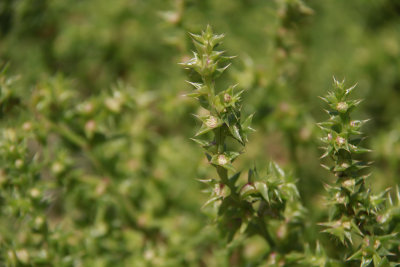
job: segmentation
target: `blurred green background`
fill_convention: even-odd
[[[326,119],[320,98],[331,88],[332,76],[346,80],[348,85],[358,84],[355,96],[365,100],[356,114],[357,119],[371,119],[364,131],[367,135],[365,146],[374,150],[367,158],[374,162],[371,181],[372,187],[377,190],[398,184],[400,179],[400,2],[396,0],[328,0],[324,1],[274,0],[69,0],[1,0],[0,5],[0,65],[9,63],[7,76],[18,76],[12,94],[26,102],[38,105],[35,92],[41,88],[56,99],[66,92],[74,96],[66,100],[67,104],[41,111],[56,122],[63,121],[79,133],[86,121],[68,119],[68,112],[88,100],[101,102],[118,87],[129,104],[127,109],[114,109],[113,123],[104,128],[105,140],[112,131],[128,135],[123,143],[101,141],[97,153],[101,165],[110,171],[109,179],[129,184],[130,199],[139,227],[109,231],[103,235],[93,237],[93,244],[76,242],[77,249],[63,253],[82,263],[73,266],[107,266],[116,260],[123,266],[226,266],[233,264],[248,266],[263,253],[263,246],[257,238],[227,248],[219,240],[207,214],[200,209],[208,195],[201,192],[203,186],[195,180],[216,176],[206,163],[201,149],[189,140],[199,126],[191,114],[200,112],[196,102],[183,96],[190,88],[185,82],[187,75],[178,64],[191,56],[192,45],[188,32],[198,33],[209,24],[219,33],[227,34],[222,48],[229,55],[238,55],[220,85],[236,84],[244,90],[244,113],[255,113],[253,128],[257,130],[251,137],[246,152],[236,164],[239,169],[255,165],[262,166],[272,159],[294,174],[309,216],[309,242],[315,242],[320,229],[316,226],[326,215],[323,199],[323,183],[334,179],[319,165],[319,131],[314,123]],[[74,147],[59,144],[71,160],[72,169],[82,171],[73,177],[97,173],[80,161],[83,156]],[[102,205],[102,197],[82,201],[75,193],[69,200],[59,205],[74,209],[93,210]],[[35,120],[29,112],[15,111],[2,113],[2,127],[10,127],[27,120]],[[89,213],[80,223],[76,223],[70,228],[90,230],[99,226]],[[59,208],[60,218],[70,217],[69,208]],[[80,184],[76,181],[72,191],[79,192]],[[53,162],[66,163],[58,155]],[[96,242],[111,242],[101,247]],[[96,122],[104,120],[91,114]],[[37,129],[47,136],[49,130]],[[239,246],[241,253],[231,254]],[[111,225],[111,219],[106,216],[106,222]]]

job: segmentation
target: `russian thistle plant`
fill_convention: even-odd
[[[276,264],[285,264],[291,261],[290,251],[302,247],[298,242],[302,220],[304,209],[300,203],[298,190],[292,177],[284,172],[276,163],[270,163],[267,172],[263,173],[254,168],[248,171],[247,181],[241,182],[240,177],[241,172],[236,170],[232,163],[241,154],[248,140],[248,135],[252,132],[251,123],[253,115],[243,116],[241,112],[241,96],[244,91],[237,91],[234,85],[224,89],[217,89],[215,81],[229,66],[228,62],[232,57],[224,56],[224,51],[215,50],[225,36],[213,34],[210,25],[201,35],[191,34],[196,50],[193,58],[182,64],[185,68],[193,70],[198,74],[198,80],[189,83],[194,87],[194,91],[188,95],[197,99],[202,107],[206,110],[205,115],[196,116],[201,123],[201,127],[192,139],[204,148],[208,161],[216,170],[219,178],[202,180],[212,188],[210,198],[204,205],[212,205],[216,211],[216,221],[221,233],[229,243],[239,233],[247,236],[258,235],[264,238],[270,247],[269,254],[264,256],[272,267]]]
[[[366,181],[369,175],[365,170],[370,164],[359,156],[359,155],[370,151],[360,145],[364,137],[359,128],[369,120],[354,120],[351,115],[355,108],[360,104],[362,100],[353,100],[348,97],[355,87],[345,88],[344,81],[340,82],[334,79],[334,90],[329,92],[327,96],[322,98],[328,105],[329,120],[318,124],[326,135],[322,138],[324,153],[321,158],[329,158],[331,163],[327,166],[322,165],[336,176],[336,182],[332,185],[325,185],[328,192],[328,204],[330,208],[329,221],[321,224],[327,228],[323,231],[336,237],[347,247],[343,256],[349,261],[356,260],[360,261],[362,267],[369,266],[373,261],[373,266],[396,266],[390,262],[390,257],[394,258],[395,254],[390,252],[394,245],[399,243],[387,217],[380,215],[385,213],[395,204],[387,197],[387,190],[375,195],[368,186]],[[385,205],[387,199],[388,205]]]

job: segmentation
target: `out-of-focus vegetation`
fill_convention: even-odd
[[[182,96],[193,89],[185,82],[187,75],[177,63],[188,61],[193,47],[188,32],[199,33],[209,23],[217,33],[226,33],[222,48],[238,58],[217,85],[226,89],[232,80],[243,93],[243,114],[254,114],[252,127],[258,131],[251,134],[244,154],[234,164],[238,170],[263,166],[272,159],[295,177],[303,204],[307,209],[304,240],[316,261],[307,265],[324,266],[319,260],[328,255],[333,258],[346,249],[321,231],[325,229],[317,224],[328,219],[323,184],[335,181],[319,164],[321,133],[315,123],[326,119],[320,98],[331,86],[333,74],[339,80],[347,78],[346,84],[359,83],[354,97],[365,99],[353,116],[359,119],[371,118],[363,130],[368,137],[362,144],[374,151],[362,157],[366,161],[374,161],[368,184],[375,193],[400,183],[400,3],[395,0],[316,1],[282,0],[113,0],[70,1],[54,0],[1,0],[0,5],[0,61],[2,72],[0,79],[0,265],[11,266],[279,266],[285,262],[271,254],[269,244],[259,237],[239,238],[228,244],[219,235],[211,214],[200,208],[209,196],[200,191],[206,188],[195,179],[215,178],[215,173],[205,161],[201,150],[189,139],[200,126],[191,115],[204,113],[195,100]],[[399,209],[392,209],[389,215],[395,223],[399,218]],[[349,261],[348,266],[359,266],[359,262]]]

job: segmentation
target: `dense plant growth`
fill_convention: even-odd
[[[195,115],[201,121],[201,127],[192,140],[198,143],[205,149],[208,162],[216,168],[218,179],[201,180],[211,188],[211,197],[204,205],[212,205],[216,215],[216,221],[222,234],[231,242],[237,232],[248,235],[258,235],[264,238],[270,248],[270,265],[274,262],[287,263],[288,254],[293,248],[301,247],[299,228],[301,228],[304,210],[300,202],[298,189],[294,183],[293,178],[284,173],[282,169],[275,163],[270,163],[268,169],[264,173],[255,168],[248,171],[246,182],[239,183],[241,172],[234,169],[233,162],[243,152],[243,148],[248,141],[248,136],[253,130],[251,126],[252,115],[242,116],[241,96],[243,92],[230,85],[226,90],[217,89],[215,80],[230,66],[227,62],[231,57],[223,56],[224,52],[216,50],[224,36],[220,35],[214,35],[210,26],[200,35],[191,34],[197,50],[193,58],[183,64],[186,68],[194,70],[201,78],[200,82],[188,82],[196,89],[189,95],[198,99],[205,111],[203,115]],[[261,263],[265,259],[259,259]]]
[[[388,259],[396,255],[399,243],[397,233],[393,231],[393,224],[390,219],[382,215],[392,209],[393,203],[387,194],[388,190],[374,194],[368,186],[366,181],[370,174],[364,172],[370,163],[357,159],[356,155],[368,152],[368,150],[360,146],[360,142],[364,139],[360,129],[367,120],[360,121],[351,118],[352,111],[360,104],[362,100],[351,100],[347,98],[356,86],[345,88],[344,81],[340,82],[334,79],[334,88],[323,100],[327,102],[329,107],[327,111],[330,117],[328,121],[319,124],[326,135],[322,139],[325,145],[322,158],[329,157],[333,162],[330,167],[324,166],[333,173],[337,179],[333,186],[327,184],[328,198],[328,203],[331,208],[329,215],[329,222],[321,224],[328,228],[324,231],[338,238],[342,243],[347,245],[346,253],[349,260],[361,260],[361,266],[368,266],[372,261],[374,266],[395,266],[394,262],[390,265]],[[394,254],[390,251],[394,249]]]
[[[247,182],[237,185],[241,172],[237,172],[232,164],[243,150],[232,145],[227,139],[232,139],[244,147],[248,140],[248,134],[254,130],[250,125],[253,114],[242,120],[241,109],[241,96],[244,91],[236,91],[233,85],[224,90],[217,90],[215,80],[231,65],[225,62],[232,58],[223,55],[224,51],[215,50],[225,36],[213,34],[210,25],[201,35],[191,34],[196,50],[193,58],[183,64],[185,68],[194,70],[200,77],[200,82],[189,82],[195,89],[189,96],[196,98],[205,110],[203,116],[195,115],[201,122],[201,127],[192,140],[198,143],[205,149],[208,162],[217,169],[218,179],[201,180],[211,187],[211,197],[205,205],[213,204],[216,216],[216,221],[221,232],[231,242],[237,230],[250,236],[256,234],[262,236],[269,245],[269,260],[261,259],[272,265],[330,265],[333,260],[324,255],[315,261],[315,256],[300,252],[290,253],[290,246],[301,250],[301,244],[296,245],[296,241],[301,240],[304,246],[307,241],[298,233],[291,233],[302,224],[304,219],[304,211],[296,185],[285,174],[278,165],[271,163],[266,174],[260,175],[256,168],[248,170]],[[394,205],[387,190],[378,194],[373,194],[366,184],[366,178],[370,175],[361,173],[369,164],[361,160],[357,160],[355,156],[369,151],[358,144],[363,140],[360,129],[367,120],[351,120],[351,112],[360,104],[362,100],[349,100],[348,96],[356,86],[345,88],[344,83],[334,79],[334,90],[321,99],[328,103],[329,120],[318,124],[327,136],[322,137],[324,153],[321,158],[329,157],[333,162],[331,167],[322,165],[333,173],[337,179],[334,186],[326,185],[328,193],[328,204],[331,208],[329,215],[329,222],[320,224],[328,228],[323,231],[330,234],[347,246],[338,263],[359,259],[362,267],[369,266],[372,261],[374,266],[396,266],[395,262],[390,263],[390,258],[396,259],[396,252],[392,253],[400,243],[397,239],[397,233],[393,231],[393,223],[385,215]],[[321,248],[317,247],[317,254],[321,253]],[[289,237],[290,241],[284,240]]]
[[[48,0],[2,0],[0,4],[0,266],[319,266],[395,266],[400,260],[399,246],[400,196],[397,187],[400,181],[400,112],[399,69],[400,63],[399,4],[393,0],[318,1],[314,0],[200,0],[98,0],[76,1]],[[332,75],[358,83],[357,89],[335,79],[332,90],[326,95]]]

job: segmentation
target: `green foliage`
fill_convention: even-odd
[[[399,72],[400,63],[399,4],[394,0],[319,1],[315,0],[113,0],[64,1],[60,0],[1,0],[0,8],[0,266],[319,266],[392,266],[399,262],[400,198],[398,191],[400,165]],[[324,95],[332,74],[358,84],[359,90],[352,90],[351,95],[363,102],[354,101],[342,82],[334,82],[332,93],[325,97],[328,119],[317,127],[315,122],[325,120],[318,95]],[[319,166],[321,133],[324,157],[322,162],[332,175]],[[210,34],[207,24],[227,36]],[[186,72],[176,62],[190,63]],[[367,122],[356,118],[371,118]]]
[[[327,96],[322,98],[328,105],[329,120],[319,124],[325,135],[322,140],[325,145],[323,148],[325,152],[321,158],[329,157],[332,161],[332,166],[327,168],[338,178],[333,186],[327,185],[328,197],[328,202],[331,209],[329,216],[329,222],[320,224],[326,227],[325,232],[334,236],[354,250],[358,250],[347,259],[361,261],[361,266],[369,266],[372,261],[374,266],[396,266],[394,262],[390,263],[387,256],[396,255],[389,251],[398,247],[397,234],[390,229],[379,213],[386,213],[387,208],[391,209],[393,204],[385,207],[385,201],[387,197],[387,190],[377,194],[373,194],[366,184],[367,175],[362,171],[370,164],[362,160],[358,160],[356,156],[369,151],[359,145],[363,138],[360,129],[366,121],[352,120],[351,114],[361,102],[360,100],[351,100],[347,98],[356,86],[345,88],[344,81],[340,82],[334,79],[334,90],[329,92]],[[355,238],[364,239],[356,244]],[[349,248],[345,254],[352,253]]]
[[[68,81],[60,76],[35,87],[28,102],[19,101],[18,116],[8,123],[8,128],[3,128],[0,146],[1,164],[1,213],[2,223],[0,228],[1,240],[1,260],[8,266],[34,265],[47,266],[108,266],[117,260],[122,265],[168,264],[179,265],[186,261],[184,257],[176,256],[173,243],[182,245],[180,241],[172,241],[176,236],[163,231],[175,231],[173,227],[182,227],[195,232],[199,230],[200,224],[188,226],[184,215],[176,226],[172,226],[171,221],[174,215],[163,212],[166,202],[175,202],[174,197],[155,199],[154,195],[160,195],[160,187],[172,191],[178,186],[167,185],[158,179],[146,179],[144,175],[155,176],[143,163],[153,155],[151,141],[158,136],[148,136],[144,131],[151,123],[151,115],[145,113],[151,103],[151,96],[120,84],[98,95],[82,97],[72,90]],[[4,91],[13,89],[12,80],[1,76],[1,87]],[[168,239],[170,254],[163,253],[164,242]],[[154,200],[150,203],[143,203],[142,199],[148,197]],[[133,128],[128,121],[136,121]],[[153,221],[155,215],[161,221]]]
[[[195,70],[201,77],[201,83],[189,82],[195,87],[195,91],[190,95],[196,98],[206,111],[207,115],[197,117],[202,121],[202,125],[195,137],[211,132],[207,139],[195,139],[206,151],[206,155],[210,164],[215,167],[219,178],[204,181],[213,189],[210,198],[204,205],[212,205],[216,215],[215,219],[222,235],[230,243],[237,232],[248,235],[261,235],[269,245],[271,255],[276,250],[286,257],[291,248],[285,248],[283,244],[289,243],[295,248],[302,245],[296,243],[299,233],[291,233],[300,225],[301,226],[304,209],[299,202],[299,194],[295,184],[276,163],[271,163],[266,174],[261,174],[255,169],[249,170],[246,184],[239,184],[240,172],[236,172],[233,163],[238,156],[243,153],[243,149],[228,144],[228,139],[233,139],[243,148],[248,140],[248,134],[253,131],[250,124],[253,116],[241,116],[241,95],[244,91],[236,91],[233,85],[224,90],[217,89],[215,80],[231,65],[225,62],[233,57],[223,56],[224,52],[215,50],[225,36],[213,34],[210,25],[201,35],[191,34],[196,50],[193,58],[182,64],[185,68]],[[268,216],[274,220],[269,221]]]

